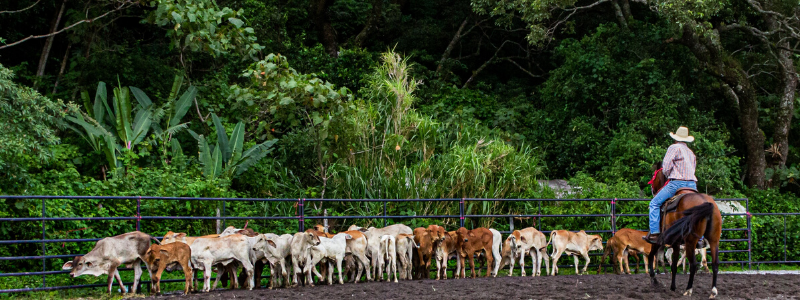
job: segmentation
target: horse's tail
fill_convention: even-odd
[[[710,203],[704,203],[683,211],[684,216],[674,222],[672,226],[667,229],[659,238],[659,244],[663,245],[668,244],[673,246],[677,245],[684,244],[687,236],[693,232],[693,228],[701,221],[705,219],[710,219],[714,211],[714,204]],[[704,228],[702,232],[706,231]]]

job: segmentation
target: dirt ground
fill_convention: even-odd
[[[682,296],[688,279],[688,275],[677,275],[677,292],[669,291],[670,278],[666,275],[657,275],[661,287],[652,287],[646,273],[636,275],[565,275],[553,277],[508,277],[449,280],[402,281],[398,283],[375,282],[327,286],[303,287],[271,290],[263,289],[250,291],[244,290],[219,290],[208,293],[197,293],[189,296],[171,295],[161,296],[156,298],[205,299],[262,299],[266,298],[289,299],[357,299],[361,300],[374,299],[643,299],[650,300],[679,298],[684,299],[707,299],[710,294],[711,276],[707,274],[698,274],[695,278],[692,298]],[[718,278],[719,299],[800,299],[800,275],[760,275],[720,274]]]

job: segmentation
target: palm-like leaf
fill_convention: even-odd
[[[182,119],[188,111],[191,106],[193,100],[197,94],[197,90],[194,86],[190,86],[182,95],[178,101],[174,102],[172,116],[170,117],[169,126],[174,126],[180,123]]]
[[[274,139],[254,146],[244,152],[240,160],[236,163],[232,169],[234,175],[239,175],[245,171],[256,163],[273,150],[272,147],[278,140]]]
[[[231,154],[228,137],[225,128],[216,114],[212,113],[211,115],[217,132],[217,138],[218,148],[221,147],[221,154],[224,161],[229,161]]]

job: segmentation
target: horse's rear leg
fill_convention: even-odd
[[[683,294],[686,296],[691,296],[692,294],[693,280],[698,268],[696,259],[695,254],[695,250],[698,239],[693,236],[689,236],[686,240],[685,249],[686,261],[689,265],[690,269],[690,273],[689,280],[687,286],[686,292]]]
[[[714,241],[708,240],[710,247],[712,259],[712,268],[713,272],[712,279],[712,287],[711,294],[709,298],[713,299],[717,296],[718,292],[716,287],[718,270],[719,270],[719,241]]]
[[[679,260],[679,252],[681,252],[674,248],[673,248],[671,260],[671,266],[672,280],[670,288],[671,292],[676,290],[676,277],[678,268]],[[679,246],[675,246],[676,248]]]

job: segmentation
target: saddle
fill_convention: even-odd
[[[699,193],[696,189],[690,188],[679,188],[675,195],[666,201],[661,207],[661,217],[660,219],[663,225],[664,218],[666,214],[671,212],[676,211],[683,197],[688,194]]]

